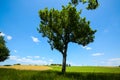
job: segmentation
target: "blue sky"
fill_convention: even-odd
[[[37,65],[56,63],[61,63],[62,61],[62,55],[56,50],[51,50],[50,46],[47,42],[47,38],[43,38],[37,31],[37,27],[38,27],[40,23],[40,19],[38,15],[38,11],[45,8],[45,7],[58,9],[60,10],[62,5],[66,5],[67,4],[69,0],[0,0],[0,30],[2,33],[1,35],[5,37],[7,47],[10,49],[10,58],[3,62],[0,62],[0,65],[9,64],[14,64],[18,63],[25,64],[39,64]],[[97,31],[95,35],[95,42],[91,43],[85,47],[83,47],[80,45],[75,44],[71,43],[69,45],[67,59],[67,63],[69,63],[72,65],[84,65],[111,66],[115,66],[120,65],[120,35],[119,37],[120,31],[120,10],[119,6],[120,0],[99,0],[100,5],[99,8],[93,11],[89,11],[85,9],[85,4],[84,6],[80,4],[77,8],[78,10],[82,8],[83,8],[83,10],[81,16],[85,17],[86,15],[86,19],[91,21],[91,27],[92,29],[96,29]]]

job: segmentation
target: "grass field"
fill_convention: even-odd
[[[95,66],[73,66],[71,67],[67,67],[67,72],[84,72],[97,73],[120,73],[120,67],[109,67]],[[53,70],[57,71],[61,71],[61,67],[59,66],[52,66]]]
[[[59,67],[55,66],[39,66],[35,67],[35,65],[34,68],[38,68],[39,67],[43,68],[45,67],[50,69],[48,70],[45,69],[44,72],[42,69],[32,70],[32,68],[27,70],[24,69],[24,70],[13,69],[4,67],[5,68],[1,67],[0,70],[0,80],[120,80],[120,68],[118,67],[100,67],[84,66],[80,67],[80,66],[67,67],[67,73],[63,75],[60,71],[61,71],[61,67],[57,66]],[[29,66],[29,67],[33,67],[34,66]],[[22,66],[21,67],[22,69]]]

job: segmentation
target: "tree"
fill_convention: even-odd
[[[3,36],[1,35],[0,36],[0,62],[1,62],[7,59],[9,55],[9,51],[10,52],[8,48],[6,47],[5,43],[6,43]],[[1,34],[1,31],[0,33]]]
[[[99,0],[71,0],[71,3],[75,5],[75,6],[78,5],[79,2],[84,3],[82,4],[88,3],[87,7],[85,7],[89,10],[93,10],[97,8],[99,6],[98,1]]]
[[[92,30],[90,27],[90,21],[87,21],[85,17],[84,18],[80,17],[81,11],[78,12],[75,7],[71,4],[66,5],[68,6],[62,6],[62,10],[60,11],[53,9],[55,8],[48,10],[48,8],[43,9],[45,10],[40,10],[39,12],[39,16],[41,20],[39,27],[37,30],[38,30],[40,34],[41,33],[43,37],[47,37],[48,38],[48,42],[50,45],[52,50],[55,49],[57,49],[60,53],[61,51],[62,57],[63,55],[62,68],[62,72],[65,73],[66,69],[66,61],[68,45],[70,42],[85,46],[91,42],[95,41],[94,40],[95,35],[94,37],[94,35],[96,31],[97,30]]]

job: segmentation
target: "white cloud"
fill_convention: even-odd
[[[17,50],[12,50],[16,53],[17,53]]]
[[[86,47],[87,50],[91,50],[93,48],[90,47]]]
[[[7,38],[9,40],[13,39],[11,38],[13,37],[8,35]]]
[[[42,57],[43,61],[45,58],[46,57]]]
[[[34,58],[31,56],[27,56],[27,58]]]
[[[102,65],[105,66],[119,66],[120,64],[120,58],[110,58],[112,59],[108,59],[103,61],[97,61],[97,63]]]
[[[32,36],[31,39],[32,37],[33,42],[37,43],[40,42],[38,38]]]
[[[41,57],[39,56],[25,56],[28,58],[39,59]]]
[[[51,59],[48,61],[53,62],[53,60]]]
[[[105,54],[103,53],[96,53],[92,54],[92,56],[101,56]]]
[[[9,59],[13,60],[17,60],[17,56],[9,56]]]
[[[1,36],[5,36],[5,34],[1,32],[0,35]]]
[[[34,64],[43,65],[50,64],[54,61],[52,59],[48,60],[44,60],[39,58],[41,57],[37,56],[28,56],[24,57],[14,56],[10,56],[9,59],[15,61],[16,63],[27,64]],[[36,58],[37,58],[39,59],[35,59]]]
[[[87,50],[91,50],[92,48],[87,46],[83,46],[81,47]]]
[[[83,66],[81,64],[77,64],[73,62],[69,61],[67,61],[67,64],[70,64],[72,66]]]
[[[120,58],[112,58],[110,59],[108,60],[110,61],[120,61]]]
[[[20,62],[24,63],[37,64],[46,64],[48,62],[40,60],[36,60],[24,57],[22,58],[18,58],[17,61]]]
[[[109,65],[116,66],[120,65],[120,58],[110,58],[112,59],[108,59],[106,64]]]
[[[5,35],[7,34],[1,32],[0,35],[1,36],[3,36],[7,38],[7,40],[11,40],[12,38],[13,37],[9,35]]]
[[[34,56],[34,58],[40,58],[40,56]]]
[[[53,60],[51,58],[48,62],[50,62],[47,64],[52,64],[53,62]]]

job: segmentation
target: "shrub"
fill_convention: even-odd
[[[2,65],[5,66],[13,66],[8,64],[6,65]]]
[[[19,63],[15,64],[13,65],[22,65]]]

